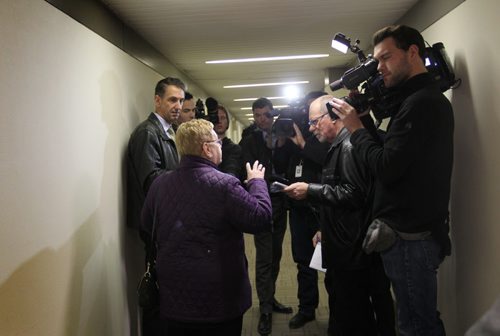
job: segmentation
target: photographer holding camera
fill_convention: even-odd
[[[449,236],[448,208],[453,157],[453,135],[454,123],[452,106],[428,73],[423,60],[425,47],[423,38],[417,30],[403,25],[386,27],[375,33],[373,38],[374,58],[378,60],[378,69],[387,88],[396,90],[403,99],[396,112],[392,116],[382,145],[376,141],[363,126],[356,110],[344,100],[333,98],[331,103],[335,112],[352,134],[351,141],[354,151],[369,168],[375,178],[376,184],[372,218],[386,225],[397,233],[394,244],[381,252],[385,270],[392,283],[397,302],[399,331],[401,335],[445,335],[444,327],[437,310],[437,271],[441,262],[452,251]]]
[[[255,267],[256,279],[256,287],[261,313],[258,325],[258,332],[262,335],[269,335],[272,330],[272,312],[284,313],[288,314],[292,313],[292,308],[282,305],[274,298],[276,282],[279,272],[282,253],[282,245],[286,229],[287,215],[285,204],[285,195],[281,193],[271,193],[272,213],[272,230],[256,234],[254,238],[256,253],[256,263]],[[278,179],[283,179],[288,164],[290,149],[295,146],[290,140],[284,137],[278,137],[273,131],[273,104],[268,98],[259,98],[253,102],[252,107],[256,128],[251,131],[239,142],[242,150],[243,162],[253,164],[257,159],[266,169],[265,178],[268,184]]]
[[[315,319],[315,311],[319,303],[318,280],[318,274],[316,270],[308,267],[314,251],[312,240],[319,228],[319,221],[311,206],[307,200],[297,200],[288,198],[292,254],[294,261],[297,265],[297,278],[298,288],[297,295],[299,302],[298,312],[289,320],[289,328],[294,329],[302,327],[307,323]],[[316,137],[309,130],[309,106],[313,100],[327,93],[320,91],[314,91],[307,94],[301,102],[297,105],[282,111],[279,116],[290,117],[294,123],[294,134],[288,138],[295,143],[296,147],[290,158],[287,173],[287,178],[291,183],[298,182],[319,183],[321,178],[322,165],[330,146],[328,143],[320,143]]]

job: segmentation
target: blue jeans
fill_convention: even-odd
[[[388,250],[381,253],[385,270],[392,284],[397,303],[399,336],[438,336],[445,335],[444,327],[437,310],[437,270],[442,260],[440,256],[440,247],[434,239],[409,241],[398,238],[394,245]]]

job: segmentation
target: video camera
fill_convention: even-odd
[[[295,136],[295,130],[293,126],[294,123],[300,125],[302,119],[301,117],[305,114],[306,107],[303,100],[295,100],[290,102],[288,107],[277,109],[272,110],[271,115],[274,117],[279,117],[273,122],[272,132],[280,137],[291,137]]]
[[[392,116],[398,109],[402,99],[398,94],[397,88],[386,88],[383,81],[383,77],[377,72],[378,62],[372,55],[365,56],[358,46],[360,40],[356,40],[354,45],[350,44],[350,39],[345,37],[341,32],[335,35],[334,41],[339,40],[350,50],[357,54],[360,64],[346,71],[340,79],[335,81],[329,85],[331,90],[335,91],[342,88],[353,90],[360,88],[359,92],[353,92],[349,95],[341,98],[351,105],[361,114],[370,107],[377,121],[388,117]],[[460,83],[460,79],[456,80],[454,72],[443,44],[440,42],[426,48],[425,57],[425,65],[428,71],[434,78],[442,92],[455,87]],[[335,44],[332,40],[332,46]]]
[[[205,106],[202,100],[198,99],[196,103],[196,109],[195,118],[198,119],[204,119],[210,121],[214,126],[219,123],[218,112],[218,101],[211,97],[208,97],[205,102],[205,103],[207,107],[207,112],[205,115]]]

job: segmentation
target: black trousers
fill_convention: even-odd
[[[256,250],[256,261],[255,265],[256,275],[256,289],[259,300],[261,313],[271,313],[276,281],[279,273],[282,254],[282,245],[286,228],[287,214],[285,206],[285,199],[283,194],[271,195],[272,208],[273,212],[272,217],[272,230],[264,232],[254,235],[254,242]]]
[[[316,270],[309,267],[310,261],[314,252],[314,248],[312,243],[312,239],[317,231],[319,226],[318,222],[311,209],[308,207],[291,206],[289,213],[289,217],[291,236],[292,254],[294,262],[297,263],[297,275],[298,289],[297,296],[299,300],[299,312],[308,316],[314,315],[316,309],[318,305],[319,298],[318,285],[318,274]]]
[[[325,278],[325,286],[329,295],[330,316],[329,327],[329,334],[336,336],[374,336],[378,335],[391,336],[395,335],[395,319],[394,306],[390,289],[390,284],[384,272],[379,255],[374,255],[371,264],[363,269],[349,270],[328,268]]]
[[[162,336],[223,336],[240,336],[242,331],[242,327],[243,315],[237,318],[217,323],[189,323],[172,320],[163,320],[162,323],[163,331]]]

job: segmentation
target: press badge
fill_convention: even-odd
[[[302,175],[302,163],[300,163],[300,164],[296,166],[295,171],[295,177],[298,178],[296,177],[301,177]]]

